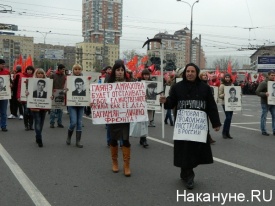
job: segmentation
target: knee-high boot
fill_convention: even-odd
[[[114,146],[111,145],[110,148],[112,160],[112,170],[115,174],[116,173],[119,171],[118,164],[118,145]]]
[[[70,145],[71,143],[71,139],[73,132],[73,130],[68,130],[68,134],[66,142],[67,145]]]
[[[79,148],[83,148],[83,145],[81,144],[80,143],[82,131],[76,131],[76,146]]]
[[[131,176],[130,165],[130,147],[128,147],[122,146],[123,155],[124,165],[124,175],[127,177]]]

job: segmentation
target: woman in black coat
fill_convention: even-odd
[[[175,134],[180,128],[184,128],[186,126],[178,118],[192,118],[191,116],[185,115],[186,116],[178,115],[184,112],[199,112],[205,114],[205,122],[208,122],[208,117],[215,131],[219,131],[221,125],[217,107],[210,86],[202,82],[199,77],[199,70],[198,66],[192,63],[187,64],[183,73],[183,80],[172,86],[168,97],[166,98],[162,96],[159,101],[164,104],[165,108],[172,108],[176,106],[177,110],[177,115],[174,134],[174,165],[181,168],[181,178],[185,181],[187,189],[193,189],[194,185],[194,173],[193,168],[201,164],[209,164],[214,163],[209,140],[209,126],[203,129],[206,142],[199,142],[193,138],[194,134],[189,134],[196,130],[189,130],[189,133],[182,130],[179,136],[184,137],[184,139],[175,138]],[[195,123],[190,122],[189,128],[195,126]]]

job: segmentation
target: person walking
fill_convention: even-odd
[[[199,74],[199,78],[201,79],[201,81],[209,85],[208,82],[208,77],[206,72],[202,72]],[[216,141],[212,139],[211,134],[210,136],[210,132],[208,137],[209,139],[211,144],[214,144]]]
[[[168,124],[168,119],[169,121],[171,126],[174,126],[174,124],[172,116],[172,109],[166,109],[166,113],[165,120],[164,119],[165,124]],[[166,81],[165,86],[165,88],[166,90],[168,87],[166,87],[167,86],[171,87],[173,83],[174,79],[174,75],[173,74],[169,74]]]
[[[123,140],[123,144],[122,148],[124,164],[124,175],[127,177],[131,176],[130,165],[130,149],[131,145],[129,141],[129,139],[130,123],[116,123],[112,124],[109,124],[110,134],[111,139],[110,142],[110,147],[112,162],[112,170],[115,174],[119,171],[118,164],[118,140],[122,139]],[[118,62],[113,65],[112,71],[108,80],[108,83],[125,82],[129,82],[130,80],[131,79],[127,78],[125,65]]]
[[[267,78],[259,84],[258,88],[256,90],[256,95],[260,97],[261,99],[261,109],[262,107],[261,122],[260,124],[262,135],[267,136],[269,136],[269,134],[266,129],[266,120],[268,111],[270,111],[272,119],[272,125],[273,135],[275,135],[275,105],[268,105],[267,101],[267,97],[270,95],[268,91],[267,93],[267,87],[268,81],[274,81],[275,77],[275,71],[271,70],[273,71],[269,71],[268,74]]]
[[[225,118],[223,126],[222,135],[224,139],[233,139],[233,138],[230,134],[230,128],[233,115],[233,111],[225,111],[225,105],[224,96],[225,98],[224,87],[227,86],[233,86],[231,75],[227,73],[226,75],[225,73],[223,80],[222,78],[222,82],[220,85],[218,95],[219,99],[225,114]]]
[[[7,114],[8,100],[6,99],[2,99],[4,100],[0,100],[0,116],[1,120],[0,125],[1,123],[1,129],[3,132],[7,132],[8,131],[7,126]],[[0,75],[8,75],[10,80],[11,80],[10,75],[10,74],[9,70],[5,69],[5,61],[2,59],[0,59]],[[4,86],[3,84],[3,88],[5,88]]]
[[[65,84],[66,78],[65,71],[65,67],[63,64],[59,64],[56,72],[51,75],[50,78],[53,79],[53,90],[58,89],[63,89]],[[51,109],[50,112],[50,128],[55,128],[55,117],[57,117],[57,127],[61,128],[65,128],[64,127],[62,123],[63,110],[61,109]]]
[[[68,145],[72,144],[71,143],[71,138],[75,128],[76,128],[76,147],[81,148],[83,148],[83,145],[81,144],[82,128],[82,123],[84,111],[84,106],[68,106],[68,110],[70,118],[70,124],[68,129],[68,133],[66,143]],[[82,72],[82,68],[79,64],[75,64],[72,68],[72,76],[83,76]],[[69,91],[67,90],[69,89],[65,88],[66,91]]]
[[[210,121],[215,131],[219,131],[221,125],[217,107],[210,86],[202,82],[199,77],[200,70],[198,66],[192,63],[188,63],[185,67],[182,77],[182,81],[175,84],[171,87],[169,95],[167,98],[162,95],[159,99],[160,103],[164,103],[164,108],[173,108],[177,106],[177,111],[176,124],[186,124],[180,122],[183,118],[183,112],[188,112],[192,113],[201,112],[203,115],[206,122]],[[174,139],[174,165],[181,168],[180,176],[188,190],[194,188],[194,180],[195,174],[193,170],[196,167],[201,164],[209,164],[213,163],[213,158],[209,140],[206,134],[202,136],[197,135],[200,137],[206,139],[206,143],[195,141],[194,135],[182,132],[182,134],[178,134],[183,140]],[[209,128],[206,127],[206,132],[209,133]],[[185,140],[186,138],[191,139],[190,141]]]
[[[33,66],[27,66],[24,73],[22,75],[19,80],[17,92],[17,99],[20,103],[21,102],[23,110],[23,117],[25,129],[26,131],[33,130],[33,115],[30,109],[28,108],[27,107],[27,102],[25,101],[21,101],[20,96],[21,98],[21,88],[22,84],[26,84],[27,87],[27,80],[26,82],[22,82],[22,78],[32,78],[34,74],[35,70]]]

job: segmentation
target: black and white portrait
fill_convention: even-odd
[[[147,86],[146,91],[146,98],[149,100],[156,100],[157,96],[157,83],[151,82],[153,83],[149,83]]]
[[[233,87],[232,86],[229,90],[229,93],[230,97],[228,98],[228,102],[238,102],[238,98],[236,96],[236,89]]]
[[[0,76],[0,93],[2,91],[6,91],[6,87],[4,78]]]
[[[47,92],[45,90],[46,85],[46,81],[42,79],[41,79],[37,81],[36,86],[33,87],[37,89],[33,91],[33,98],[47,98]]]
[[[84,82],[82,78],[76,78],[74,82],[75,89],[76,90],[72,91],[72,96],[86,96],[86,91]]]

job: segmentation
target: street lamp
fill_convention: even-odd
[[[43,36],[44,40],[44,69],[46,72],[45,63],[45,54],[46,47],[45,43],[46,45],[46,40],[47,34],[51,33],[51,31],[45,32],[35,31],[41,34]]]
[[[193,8],[195,3],[199,3],[199,0],[195,1],[192,5],[189,3],[181,0],[177,0],[177,1],[185,3],[189,5],[191,9],[191,15],[190,30],[190,52],[189,61],[191,64],[192,60],[192,40],[193,24]]]

